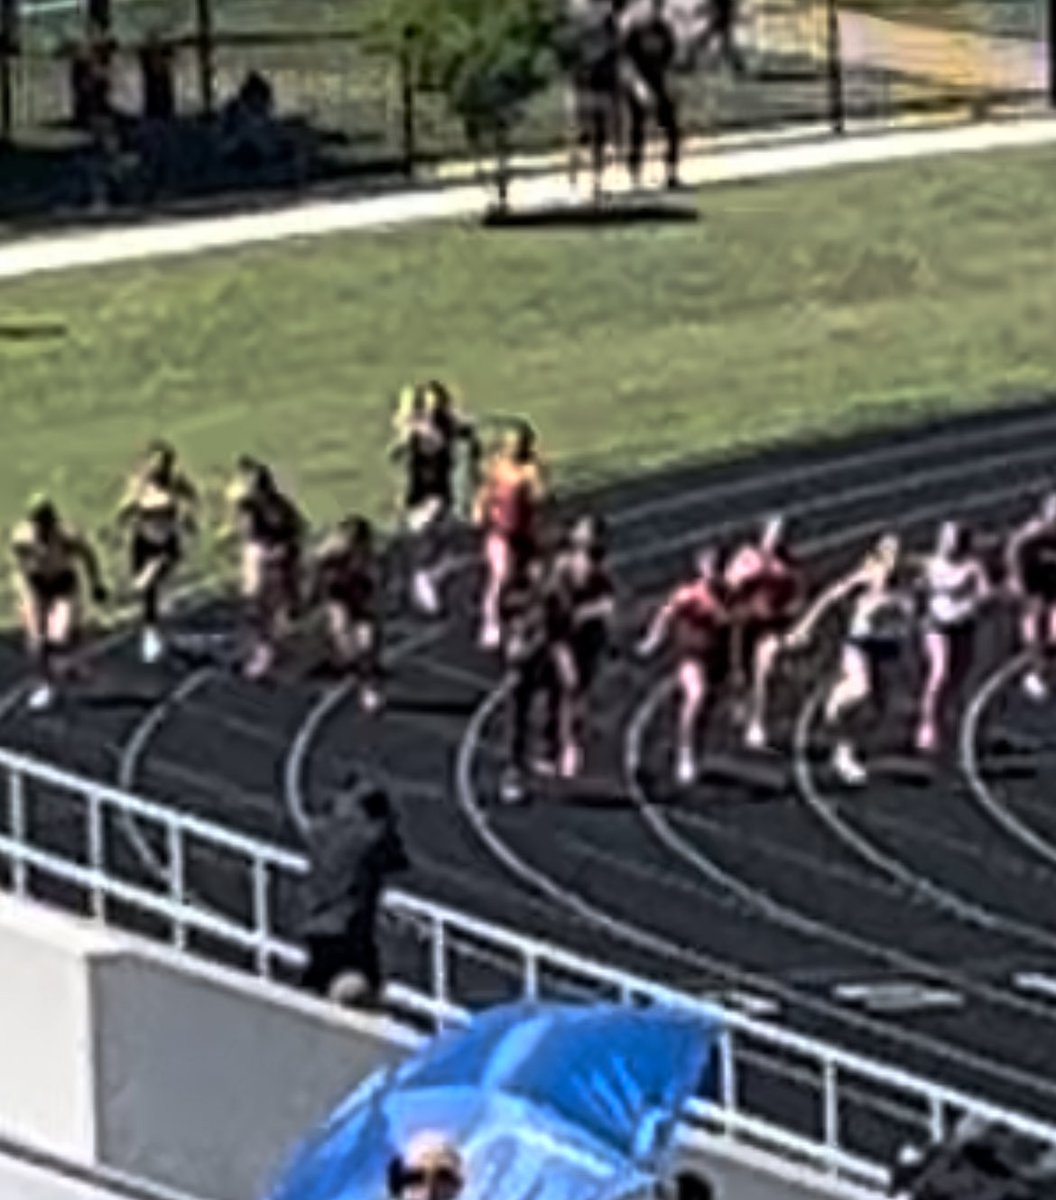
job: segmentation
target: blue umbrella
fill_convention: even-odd
[[[297,1152],[269,1200],[384,1200],[388,1163],[424,1129],[442,1134],[461,1151],[467,1177],[461,1200],[612,1200],[647,1188],[664,1169],[677,1113],[692,1093],[715,1095],[717,1026],[696,1015],[608,1006],[516,1005],[492,1009],[461,1030],[445,1034],[397,1067],[378,1072],[352,1093]]]

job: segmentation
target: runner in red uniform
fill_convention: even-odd
[[[484,522],[487,577],[482,603],[480,643],[483,649],[497,649],[501,643],[500,600],[504,587],[525,570],[539,552],[539,516],[544,490],[534,431],[524,422],[510,436],[502,451],[491,464],[478,503],[478,512]]]
[[[697,578],[677,588],[655,617],[649,630],[638,649],[643,657],[655,653],[673,628],[677,660],[677,674],[681,698],[677,725],[676,778],[680,785],[689,786],[695,781],[697,771],[695,749],[697,726],[711,687],[720,686],[725,676],[728,648],[727,609],[721,594],[721,584],[714,551],[705,548],[696,557]]]
[[[775,516],[767,522],[758,541],[746,544],[735,553],[725,573],[728,602],[734,619],[731,649],[733,670],[738,683],[747,686],[748,698],[745,713],[745,745],[759,750],[767,745],[766,714],[767,690],[774,665],[788,631],[802,608],[804,593],[802,572],[784,545],[784,520]]]

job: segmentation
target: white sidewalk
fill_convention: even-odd
[[[492,202],[494,193],[477,183],[431,188],[370,198],[296,203],[271,211],[244,215],[159,221],[133,227],[30,237],[0,246],[0,279],[157,257],[168,257],[242,246],[426,221],[480,216]],[[690,151],[683,169],[684,183],[696,187],[812,171],[960,153],[1045,145],[1056,141],[1056,119],[1047,116],[938,129],[887,130],[801,140],[753,146],[716,140]],[[516,207],[569,204],[576,202],[564,174],[556,171],[514,181],[510,202]]]

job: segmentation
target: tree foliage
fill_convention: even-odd
[[[531,98],[550,84],[558,70],[554,50],[560,15],[560,0],[377,0],[369,25],[371,39],[376,49],[407,64],[415,88],[442,91],[452,111],[461,119],[470,146],[478,153],[492,148],[500,162],[500,191],[504,191],[510,134]]]

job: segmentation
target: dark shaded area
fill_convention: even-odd
[[[596,204],[562,205],[517,208],[510,210],[491,209],[483,219],[483,224],[490,228],[524,228],[528,227],[565,228],[644,224],[692,223],[701,220],[697,207],[686,204],[664,203],[646,199],[621,199]]]

